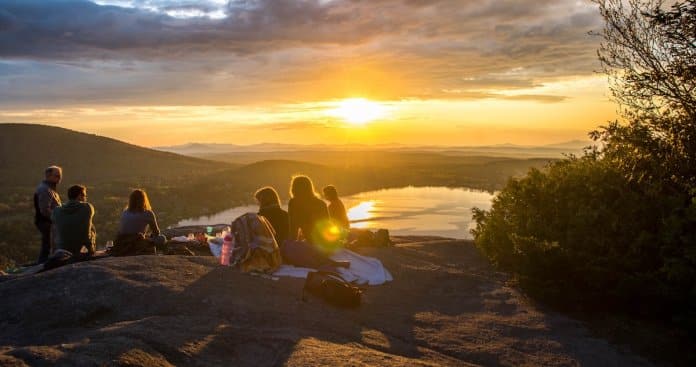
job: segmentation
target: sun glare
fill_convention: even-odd
[[[329,115],[340,118],[348,123],[356,125],[362,125],[387,116],[388,108],[380,103],[361,98],[351,98],[340,101],[335,109],[327,111]]]

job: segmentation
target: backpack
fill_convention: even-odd
[[[380,247],[385,247],[392,246],[393,244],[390,237],[389,231],[386,229],[378,229],[375,233],[373,242],[375,246]]]
[[[388,229],[379,229],[375,232],[365,229],[351,229],[351,236],[352,240],[348,244],[355,247],[388,247],[393,245],[390,236]]]
[[[338,307],[353,308],[358,307],[361,303],[361,298],[362,290],[355,286],[345,281],[337,272],[317,271],[308,273],[303,290],[302,300],[306,301],[305,293],[308,292],[322,299],[328,303]]]
[[[234,251],[231,257],[231,264],[238,266],[244,272],[248,272],[252,271],[257,272],[271,273],[277,270],[280,266],[282,262],[279,247],[274,238],[275,232],[273,228],[266,218],[255,213],[247,213],[233,220],[231,227],[235,240],[234,247]]]

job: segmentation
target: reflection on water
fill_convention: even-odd
[[[400,235],[432,235],[455,238],[471,238],[470,231],[473,227],[471,208],[490,209],[492,196],[490,193],[465,189],[456,189],[440,187],[407,187],[396,189],[389,189],[367,192],[343,198],[352,227],[373,229],[382,228],[389,229],[391,234]],[[258,206],[235,207],[214,215],[181,221],[178,226],[219,223],[229,223],[235,218],[247,212],[257,212]]]
[[[203,225],[212,224],[230,224],[236,218],[246,213],[252,212],[254,213],[258,212],[258,205],[250,205],[246,206],[235,207],[209,216],[203,216],[196,218],[192,218],[180,221],[177,226]]]
[[[348,206],[347,213],[349,220],[353,223],[350,225],[354,228],[368,228],[368,221],[375,216],[373,212],[375,205],[378,202],[375,200],[371,200],[362,202],[352,207]],[[344,202],[344,205],[347,205],[347,202]],[[348,198],[346,201],[351,200]]]
[[[344,198],[344,203],[348,210],[349,217],[353,223],[351,227],[372,229],[387,228],[394,235],[433,235],[456,238],[471,238],[470,230],[474,227],[471,210],[474,207],[489,209],[491,205],[492,194],[485,192],[466,189],[456,189],[441,187],[405,187],[407,188],[391,189],[367,192]]]

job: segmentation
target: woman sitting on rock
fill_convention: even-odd
[[[344,231],[348,231],[350,228],[350,223],[345,207],[343,203],[340,199],[336,189],[334,185],[329,185],[323,188],[323,192],[325,199],[329,201],[328,210],[331,219],[334,224],[338,226]]]
[[[166,241],[166,237],[160,234],[160,230],[158,226],[155,214],[152,209],[146,192],[140,189],[136,189],[130,195],[128,205],[122,213],[118,232],[119,236],[126,236],[139,234],[150,241],[159,246],[163,245]]]
[[[288,204],[289,224],[289,235],[290,239],[303,239],[311,243],[316,244],[322,243],[322,233],[330,218],[327,207],[324,201],[318,198],[314,191],[314,187],[310,178],[306,176],[301,175],[293,177],[290,190],[291,198]]]
[[[340,239],[340,230],[335,226],[331,224],[328,210],[324,201],[317,197],[314,191],[314,185],[309,177],[301,175],[293,177],[290,190],[291,198],[288,204],[289,224],[289,240],[282,249],[283,257],[286,262],[293,265],[312,268],[319,268],[323,266],[336,267],[350,267],[349,262],[331,260],[328,256],[336,247],[337,243]]]
[[[288,238],[289,223],[288,212],[287,212],[281,208],[279,196],[276,190],[271,187],[265,187],[258,190],[254,195],[259,205],[259,210],[258,215],[265,217],[271,224],[275,232],[275,240],[280,247]]]

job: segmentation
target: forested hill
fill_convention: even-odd
[[[174,177],[180,175],[189,175],[222,168],[229,168],[229,165],[150,149],[126,143],[110,138],[78,132],[62,128],[42,125],[0,123],[0,175],[3,185],[33,185],[41,179],[43,168],[53,164],[61,165],[64,169],[66,178],[69,182],[93,181],[97,178],[104,181],[110,181],[143,177],[149,179]]]
[[[0,269],[12,264],[28,262],[38,254],[38,236],[33,224],[32,195],[37,184],[43,177],[43,168],[56,163],[64,168],[64,179],[58,189],[63,199],[68,186],[75,184],[87,185],[90,201],[96,208],[95,222],[100,243],[115,236],[121,212],[133,188],[142,188],[147,191],[162,227],[175,224],[182,219],[215,213],[228,208],[253,202],[253,191],[268,184],[277,188],[284,203],[288,198],[288,188],[291,176],[299,173],[310,175],[318,189],[327,184],[335,184],[343,195],[383,188],[412,186],[441,186],[496,190],[503,186],[509,177],[523,174],[531,167],[542,167],[549,159],[523,159],[492,157],[453,156],[423,152],[304,152],[300,157],[279,151],[275,157],[260,153],[257,157],[246,156],[254,162],[243,164],[239,161],[211,161],[148,149],[104,137],[48,126],[20,124],[0,124],[0,234]]]

